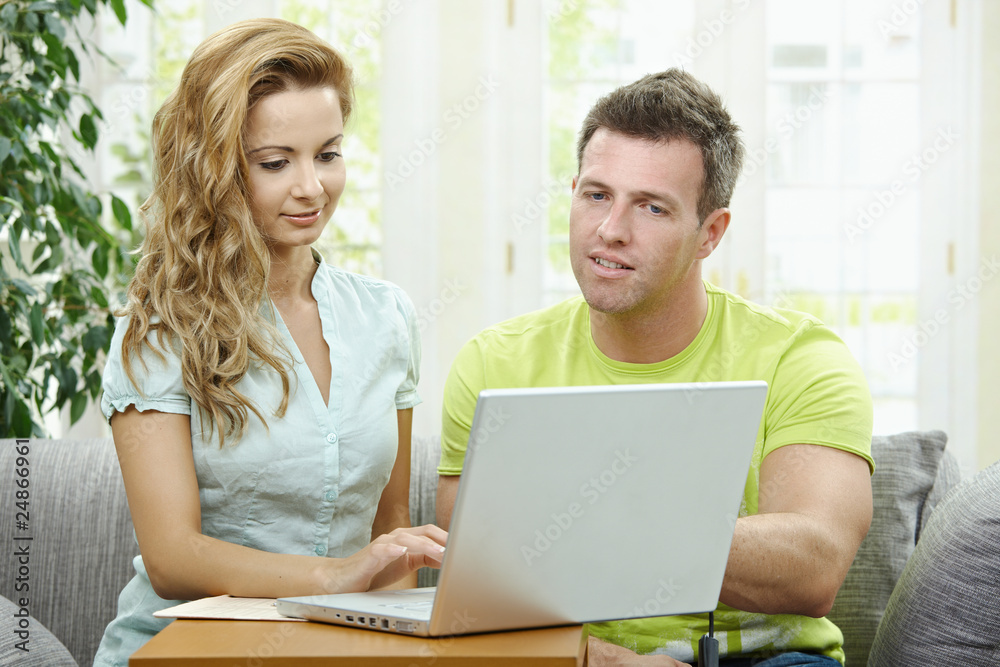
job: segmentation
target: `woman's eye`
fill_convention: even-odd
[[[261,167],[266,170],[276,171],[282,168],[287,162],[286,160],[278,160],[274,161],[260,163]]]
[[[334,151],[330,151],[319,154],[319,159],[324,162],[330,162],[334,161],[337,157],[341,157],[341,153]]]

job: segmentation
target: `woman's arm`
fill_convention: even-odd
[[[155,592],[164,599],[192,599],[221,594],[252,597],[274,597],[333,592],[364,591],[376,585],[386,585],[423,566],[439,565],[446,535],[439,529],[399,528],[381,536],[354,555],[342,559],[269,553],[202,535],[199,494],[191,445],[189,416],[150,411],[140,412],[132,406],[113,416],[111,424],[133,522],[146,569]]]
[[[397,456],[389,481],[382,494],[372,529],[372,539],[400,528],[407,528],[411,526],[409,502],[411,467],[412,408],[397,411],[399,440]],[[412,588],[417,586],[417,575],[415,570],[386,587],[395,588]]]
[[[412,408],[397,411],[398,434],[398,451],[389,480],[381,496],[372,529],[372,539],[400,527],[410,527],[409,496],[411,466]]]

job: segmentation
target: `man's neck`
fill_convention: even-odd
[[[698,279],[697,284],[676,295],[662,308],[655,311],[623,314],[608,314],[590,310],[590,330],[595,343],[602,353],[613,360],[629,363],[649,364],[661,362],[671,358],[683,351],[697,336],[707,316],[708,299],[704,284]]]

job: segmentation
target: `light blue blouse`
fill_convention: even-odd
[[[190,415],[193,453],[200,495],[203,534],[269,552],[337,557],[349,556],[368,544],[379,499],[391,473],[398,447],[397,410],[410,408],[421,402],[416,390],[421,349],[415,311],[409,298],[397,286],[320,263],[312,283],[332,367],[328,406],[324,404],[319,388],[277,311],[268,307],[294,360],[288,408],[283,419],[273,416],[281,397],[281,379],[272,369],[252,368],[236,387],[254,401],[267,420],[266,427],[250,413],[246,435],[238,443],[219,446],[217,433],[183,389],[177,351],[168,351],[163,361],[144,346],[145,373],[139,363],[134,365],[141,392],[127,379],[120,351],[127,321],[118,321],[104,375],[102,409],[107,418],[133,404],[138,409]],[[152,590],[140,556],[134,559],[136,574],[120,595],[118,617],[107,627],[94,665],[126,667],[128,657],[169,621],[153,618],[153,612],[179,603],[160,599]],[[141,433],[135,436],[136,446],[141,446]]]

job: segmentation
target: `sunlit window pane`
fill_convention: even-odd
[[[837,84],[820,81],[811,82],[775,83],[769,85],[767,91],[767,139],[769,148],[767,152],[768,182],[777,185],[836,185],[840,176],[840,101],[843,87]],[[751,159],[747,165],[747,170],[753,169],[756,163]]]
[[[543,302],[552,303],[580,292],[570,268],[568,249],[569,182],[577,170],[575,149],[578,130],[586,113],[597,99],[619,85],[630,82],[646,74],[676,66],[687,67],[719,36],[715,26],[702,26],[702,33],[692,30],[695,14],[693,0],[667,0],[655,3],[636,0],[548,0],[546,4],[548,63],[544,94],[547,136],[549,182],[566,183],[566,189],[555,189],[544,213],[547,223]]]
[[[874,81],[861,84],[849,83],[844,85],[843,114],[843,173],[846,184],[884,187],[898,180],[910,180],[910,174],[905,173],[907,161],[916,148],[915,142],[918,135],[919,109],[919,89],[918,84]]]
[[[916,47],[917,16],[900,16],[896,4],[855,0],[767,0],[768,95],[767,100],[768,135],[778,146],[768,161],[766,204],[767,292],[823,319],[847,342],[865,371],[876,405],[876,433],[916,428],[916,351],[902,364],[897,352],[914,330],[919,279],[919,175],[912,158],[919,149],[919,54]],[[883,18],[895,12],[895,29],[888,30]]]

